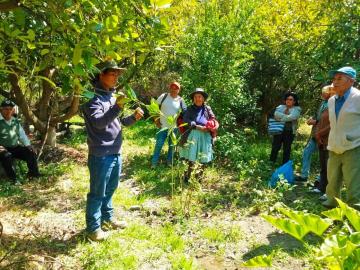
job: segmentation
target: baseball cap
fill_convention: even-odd
[[[17,105],[12,101],[7,99],[3,101],[2,102],[0,105],[0,107],[14,107]]]
[[[336,75],[334,74],[340,73],[344,74],[353,79],[356,79],[357,74],[355,69],[349,66],[345,66],[345,67],[340,68],[337,70],[332,70],[329,72],[329,76],[332,78]]]

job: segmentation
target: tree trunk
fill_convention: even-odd
[[[49,128],[47,134],[44,134],[42,138],[43,141],[45,138],[45,144],[48,145],[52,147],[56,147],[56,128],[53,126],[49,126]]]

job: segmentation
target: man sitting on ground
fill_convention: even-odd
[[[13,116],[15,109],[15,103],[9,100],[4,100],[0,106],[0,162],[4,169],[7,175],[14,184],[20,184],[17,179],[16,173],[13,167],[13,159],[18,159],[26,161],[29,170],[28,173],[28,177],[38,177],[40,176],[35,152],[18,119]]]

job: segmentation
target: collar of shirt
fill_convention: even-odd
[[[14,118],[15,117],[11,117],[10,121],[9,119],[8,121],[3,118],[2,114],[0,114],[0,121],[3,120],[6,122],[4,123],[10,124],[11,124],[11,123]]]
[[[344,95],[340,97],[339,95],[336,95],[335,98],[337,100],[343,99],[345,101],[348,97],[350,93],[350,91],[352,87],[349,88],[349,89],[345,91]]]

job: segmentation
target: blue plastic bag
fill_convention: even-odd
[[[295,178],[294,180],[293,162],[294,161],[290,160],[289,161],[281,166],[275,170],[270,179],[268,185],[273,188],[276,187],[277,182],[280,180],[280,177],[287,181],[290,184],[294,184]]]

